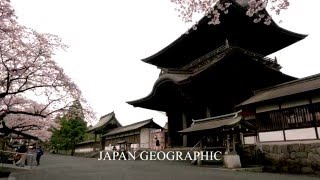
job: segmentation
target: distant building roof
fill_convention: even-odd
[[[76,144],[76,146],[90,144],[95,143],[95,141],[93,140],[87,140],[89,141],[84,141]],[[97,142],[98,142],[98,141],[97,140]]]
[[[99,122],[92,127],[90,128],[89,129],[87,132],[94,132],[99,131],[103,129],[109,124],[114,124],[118,126],[122,126],[118,121],[115,116],[115,113],[113,112],[110,113],[105,115],[100,118]]]
[[[160,126],[153,121],[153,119],[150,119],[142,121],[136,123],[121,127],[114,129],[107,133],[102,136],[102,137],[111,135],[118,134],[130,131],[136,130],[144,127],[148,125],[153,125],[155,129],[156,128],[160,129],[162,127]]]
[[[246,128],[254,129],[254,127],[246,121],[244,120],[240,114],[240,112],[237,112],[233,113],[220,116],[212,117],[204,119],[196,120],[194,120],[193,125],[192,123],[191,127],[179,131],[179,133],[191,133],[210,130],[221,128],[219,129],[224,128],[226,129],[231,128],[240,124]]]
[[[239,106],[243,106],[260,102],[274,99],[287,96],[303,93],[311,91],[320,89],[320,74],[315,74],[317,75],[314,75],[299,79],[284,83],[264,89],[255,92],[255,95],[238,105]]]

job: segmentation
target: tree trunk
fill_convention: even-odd
[[[72,143],[71,156],[75,155],[74,154],[75,150],[75,142]]]

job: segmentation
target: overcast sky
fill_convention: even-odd
[[[70,47],[67,52],[58,52],[57,60],[67,73],[79,86],[82,90],[84,95],[99,117],[114,110],[118,119],[123,125],[125,125],[150,118],[152,118],[163,127],[167,119],[165,115],[157,112],[139,108],[134,108],[124,102],[142,98],[150,93],[153,85],[159,74],[159,70],[155,67],[142,62],[141,60],[157,52],[175,40],[191,26],[181,21],[170,0],[90,0],[11,0],[21,23],[39,31],[59,35]],[[314,74],[320,73],[320,64],[318,56],[320,37],[320,28],[318,22],[319,0],[290,0],[291,7],[280,16],[274,18],[284,21],[279,25],[291,31],[309,35],[306,39],[276,53],[270,57],[277,56],[279,62],[283,67],[282,72],[297,77],[303,77]]]

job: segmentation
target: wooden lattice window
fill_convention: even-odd
[[[313,120],[317,120],[319,123],[317,123],[318,127],[320,125],[320,105],[319,103],[317,104],[300,106],[278,110],[270,111],[268,112],[258,113],[256,117],[257,117],[258,128],[260,132],[267,131],[273,131],[290,129],[314,127],[315,125],[315,121]],[[314,111],[314,116],[312,112],[312,111]]]

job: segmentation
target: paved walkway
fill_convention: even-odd
[[[241,180],[300,180],[302,179],[307,180],[318,179],[320,178],[307,176],[293,175],[286,175],[267,173],[241,172],[229,171],[213,169],[214,168],[192,166],[187,163],[177,162],[151,161],[98,161],[97,159],[93,159],[56,155],[44,155],[41,160],[41,165],[32,169],[34,170],[16,173],[11,174],[16,178],[9,177],[10,180],[88,180],[103,180],[107,179],[118,180],[167,180]]]

